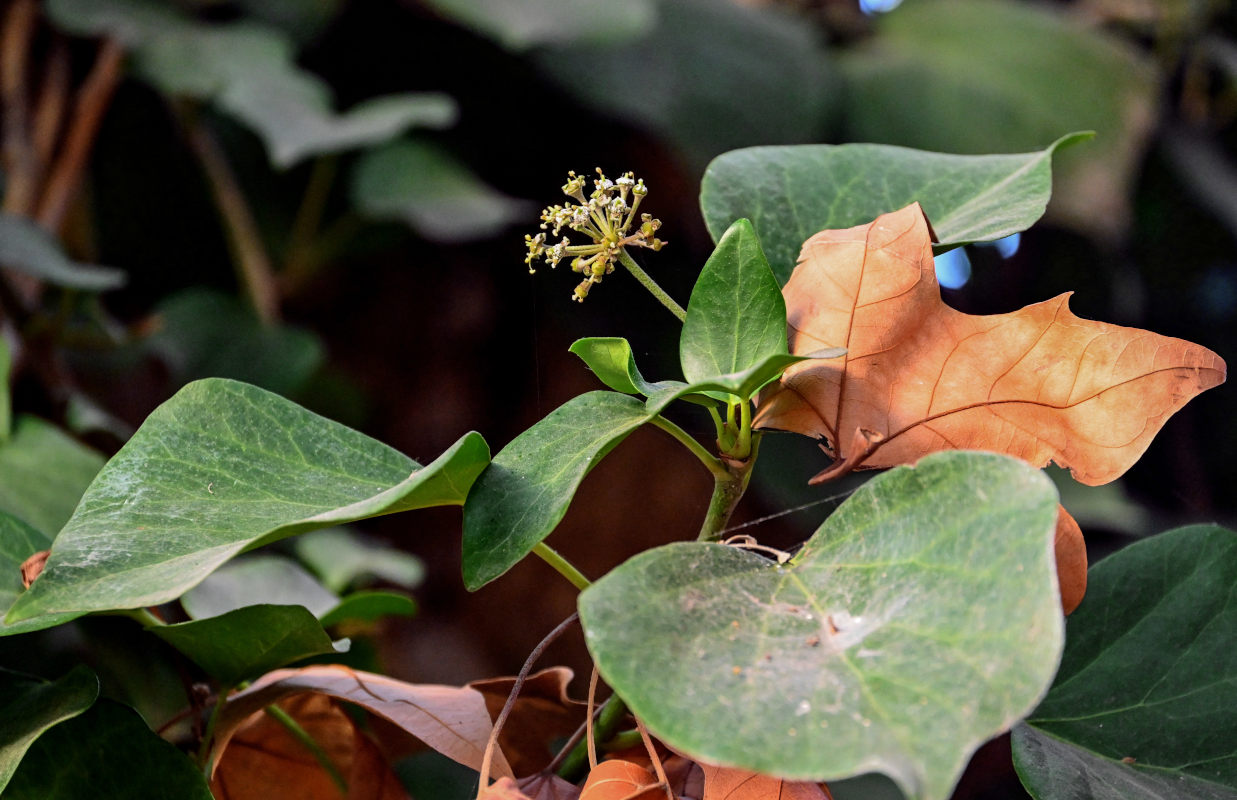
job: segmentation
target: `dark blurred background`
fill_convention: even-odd
[[[495,450],[564,401],[599,384],[566,347],[579,336],[627,336],[650,379],[677,378],[677,323],[632,281],[616,273],[582,304],[570,303],[573,275],[525,269],[522,234],[536,231],[540,206],[558,202],[566,170],[635,171],[651,188],[644,207],[662,220],[667,249],[639,260],[682,303],[712,246],[697,205],[700,177],[712,157],[754,144],[880,142],[960,154],[1038,151],[1068,131],[1096,130],[1096,139],[1059,154],[1048,216],[1020,238],[957,250],[939,265],[947,303],[969,313],[1003,312],[1071,290],[1076,314],[1193,340],[1229,357],[1237,337],[1237,166],[1232,159],[1237,92],[1237,42],[1231,5],[1203,0],[905,0],[866,5],[847,0],[189,0],[11,0],[3,5],[4,217],[34,219],[62,246],[68,278],[0,249],[8,274],[3,323],[12,358],[13,410],[51,421],[78,442],[109,455],[158,403],[189,380],[214,374],[258,383],[428,462],[467,430],[480,430]],[[362,523],[359,532],[417,555],[425,566],[417,616],[382,627],[372,658],[396,678],[454,684],[517,670],[532,646],[574,607],[574,591],[541,562],[528,561],[473,596],[460,583],[459,509],[436,509]],[[1198,397],[1168,423],[1139,464],[1117,483],[1088,489],[1056,475],[1095,560],[1136,538],[1195,521],[1233,521],[1236,432],[1228,386]],[[661,432],[640,430],[594,470],[551,543],[593,578],[650,545],[694,536],[709,497],[709,477]],[[843,493],[855,485],[806,487],[826,460],[810,441],[770,436],[736,524]],[[816,527],[836,500],[744,529],[768,544],[789,547]],[[958,797],[1018,797],[997,743],[977,759],[995,766],[965,779]],[[567,663],[586,676],[588,663],[578,631],[553,646],[544,663]],[[21,636],[26,653],[62,652],[64,632]],[[123,270],[123,287],[89,290],[93,263]],[[712,425],[689,409],[675,421],[707,440]],[[22,159],[19,106],[37,132]]]

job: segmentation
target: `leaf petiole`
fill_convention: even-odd
[[[543,542],[539,542],[533,547],[532,551],[558,572],[580,591],[586,589],[591,583],[578,569],[558,553]]]
[[[650,424],[670,434],[690,451],[699,458],[703,465],[719,480],[729,476],[725,466],[703,446],[676,424],[657,414],[649,420]],[[716,417],[716,410],[710,410]]]

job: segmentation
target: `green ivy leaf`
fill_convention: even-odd
[[[22,579],[21,566],[31,555],[50,548],[52,542],[49,537],[6,512],[0,511],[0,612],[6,613],[15,601],[25,590]],[[74,618],[75,614],[41,616],[36,619],[10,624],[0,623],[0,637],[53,627]]]
[[[978,744],[1011,726],[1034,706],[1053,677],[1063,640],[1053,552],[1057,494],[1043,473],[1006,456],[955,451],[927,456],[914,467],[899,467],[873,478],[843,504],[785,567],[738,548],[702,543],[676,543],[637,555],[581,593],[579,607],[588,645],[603,677],[660,739],[693,757],[796,779],[829,780],[877,770],[890,775],[911,798],[944,800]]]
[[[57,681],[47,682],[27,678],[18,674],[0,670],[0,793],[3,792],[29,748],[43,733],[57,724],[81,714],[95,702],[99,691],[99,681],[92,671],[80,664]]]
[[[102,698],[81,715],[53,727],[30,747],[4,793],[5,800],[131,800],[135,798],[175,798],[179,800],[213,800],[202,773],[183,753],[151,731],[135,711],[117,702]]]
[[[771,357],[787,354],[786,309],[781,292],[750,221],[741,218],[731,224],[704,265],[691,294],[680,339],[680,358],[684,375],[689,383],[747,370]]]
[[[969,156],[944,154],[876,144],[808,145],[746,148],[721,155],[710,164],[702,181],[700,202],[705,221],[715,240],[738,218],[750,217],[781,285],[789,279],[804,241],[822,229],[848,229],[919,200],[939,240],[938,252],[971,242],[993,240],[1027,229],[1043,214],[1052,191],[1052,156],[1058,149],[1092,137],[1088,132],[1065,135],[1044,150],[1022,154]]]
[[[495,41],[508,50],[520,52],[541,45],[567,44],[592,45],[620,42],[647,31],[654,23],[656,16],[653,0],[574,0],[570,4],[557,0],[427,0],[428,4],[439,13]]]
[[[499,452],[476,483],[465,504],[463,518],[463,576],[466,587],[473,592],[510,569],[551,533],[564,516],[576,489],[590,470],[630,433],[653,417],[639,400],[623,394],[595,391],[573,398],[522,433]]]
[[[954,153],[1013,153],[1037,148],[1068,130],[1096,130],[1096,144],[1060,160],[1052,204],[1058,217],[1095,232],[1119,233],[1128,222],[1128,195],[1157,116],[1161,79],[1153,60],[1129,38],[1110,35],[1052,5],[974,0],[948,0],[932,3],[907,3],[875,20],[875,34],[839,59],[848,86],[841,98],[844,140],[898,145]]]
[[[526,202],[507,196],[482,181],[465,165],[443,148],[427,142],[405,139],[371,149],[360,156],[352,172],[350,191],[353,204],[362,214],[373,219],[402,222],[425,238],[442,243],[454,243],[492,235],[530,214],[531,208]]]
[[[191,619],[202,619],[218,616],[247,606],[259,604],[292,605],[302,606],[317,618],[339,604],[339,597],[298,564],[290,559],[276,555],[250,555],[232,561],[219,568],[181,598],[182,607]]]
[[[331,528],[308,533],[297,538],[294,546],[297,557],[316,573],[326,587],[336,593],[342,592],[355,583],[367,578],[377,578],[407,588],[412,588],[420,584],[424,577],[425,569],[420,559],[413,555],[371,540],[345,528]]]
[[[122,287],[127,281],[125,273],[114,268],[76,262],[67,257],[56,240],[33,221],[23,217],[5,213],[0,215],[0,262],[4,267],[18,271],[50,284],[67,288],[98,292]]]
[[[96,478],[72,518],[56,540],[44,574],[10,609],[8,622],[56,612],[77,612],[150,606],[177,598],[238,552],[294,534],[369,517],[437,505],[461,505],[473,481],[488,461],[488,448],[479,434],[469,433],[425,468],[381,443],[258,388],[229,380],[209,379],[189,384],[156,410]]]
[[[23,415],[18,417],[13,433],[8,442],[0,444],[0,508],[21,519],[49,536],[57,533],[70,517],[87,487],[104,464],[104,458],[97,452],[83,445],[50,423],[36,417]]]
[[[570,346],[569,351],[581,358],[604,384],[615,391],[628,394],[652,395],[672,385],[678,386],[682,383],[669,381],[652,383],[644,379],[637,366],[629,342],[622,337],[592,337],[577,340]]]
[[[649,397],[646,406],[651,413],[659,413],[672,401],[679,398],[692,400],[694,396],[703,396],[726,402],[735,397],[745,401],[754,396],[761,388],[777,378],[789,365],[805,360],[821,358],[835,358],[846,354],[845,348],[830,348],[805,355],[773,354],[748,369],[726,375],[714,376],[690,383],[666,381],[661,383],[663,387]]]
[[[1232,643],[1237,626],[1237,533],[1214,525],[1199,525],[1171,531],[1136,543],[1099,562],[1089,572],[1086,598],[1068,621],[1068,638],[1060,670],[1048,696],[1014,735],[1015,764],[1025,785],[1036,799],[1085,797],[1106,800],[1171,797],[1183,800],[1237,797],[1237,654]]]
[[[320,621],[323,627],[330,627],[345,622],[372,622],[385,617],[410,617],[415,615],[417,606],[414,600],[406,595],[388,591],[367,590],[353,593],[344,598],[335,608],[320,616]]]
[[[336,652],[322,623],[304,606],[261,604],[242,607],[213,617],[165,626],[149,626],[147,630],[167,642],[226,686],[233,686],[245,679],[256,677],[273,669],[310,656]]]

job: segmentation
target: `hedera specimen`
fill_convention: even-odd
[[[1232,642],[1233,616],[1213,599],[1233,595],[1237,534],[1220,528],[1163,535],[1164,545],[1189,544],[1189,555],[1164,560],[1157,590],[1169,601],[1204,608],[1185,669],[1160,657],[1145,674],[1119,654],[1154,646],[1131,619],[1111,641],[1103,617],[1131,609],[1115,595],[1157,551],[1149,544],[1100,574],[1104,608],[1062,619],[1054,544],[1061,515],[1056,490],[1038,470],[1045,448],[1079,463],[1109,446],[1102,436],[1127,424],[1151,434],[1187,398],[1224,380],[1224,362],[1204,348],[1173,340],[1165,363],[1162,336],[1061,317],[1040,350],[1023,346],[1021,316],[967,317],[974,330],[941,334],[951,323],[931,276],[933,246],[923,209],[945,208],[954,244],[1026,229],[1047,205],[1052,153],[1075,135],[1030,155],[966,157],[881,149],[757,149],[724,155],[706,174],[701,203],[717,242],[684,308],[668,295],[630,252],[662,249],[661,222],[640,209],[649,188],[633,175],[567,178],[567,203],[546,208],[541,232],[527,237],[528,262],[567,263],[581,278],[571,297],[581,302],[621,265],[681,322],[680,375],[650,382],[623,337],[584,338],[570,347],[606,388],[571,398],[492,457],[480,434],[469,432],[428,466],[255,386],[212,378],[191,384],[156,410],[95,478],[52,543],[45,570],[25,588],[14,571],[54,537],[6,515],[4,635],[52,627],[91,612],[134,617],[210,680],[210,695],[185,713],[197,719],[196,762],[145,733],[132,742],[141,761],[184,796],[202,796],[204,780],[258,780],[229,756],[229,743],[268,729],[301,744],[322,769],[287,786],[354,788],[387,767],[337,701],[357,703],[481,774],[478,797],[522,797],[543,789],[573,795],[588,769],[588,745],[649,742],[653,768],[614,766],[633,791],[676,792],[649,735],[705,767],[705,783],[739,800],[778,790],[825,797],[818,783],[880,770],[915,800],[948,798],[975,747],[1016,725],[1019,769],[1036,798],[1078,797],[1095,779],[1155,792],[1176,778],[1182,798],[1236,793],[1237,690],[1228,656],[1217,678],[1199,665]],[[354,594],[315,616],[296,595],[207,614],[195,600],[194,620],[169,626],[147,607],[176,601],[242,551],[340,523],[438,505],[462,505],[464,583],[477,590],[532,553],[580,589],[579,612],[591,656],[614,691],[584,741],[567,736],[583,715],[564,695],[561,672],[531,677],[538,704],[516,702],[527,668],[501,712],[488,706],[494,690],[417,686],[335,665],[294,666],[308,657],[332,659],[337,628],[413,609],[394,595]],[[715,481],[712,497],[696,536],[641,553],[594,582],[545,543],[593,466],[644,424],[657,427],[688,449]],[[726,531],[758,462],[763,425],[817,436],[837,465],[819,478],[862,467],[895,466],[859,489],[793,554]],[[2,673],[2,706],[28,710],[39,723],[0,725],[0,786],[40,787],[51,744],[65,761],[91,740],[76,734],[84,720],[102,720],[126,736],[136,720],[95,698],[92,676],[80,669],[56,684]],[[1137,684],[1170,679],[1174,698],[1205,690],[1216,767],[1187,766],[1146,717],[1132,740],[1074,724],[1071,708],[1126,714],[1105,700],[1108,660]],[[855,181],[847,196],[799,190],[878,168],[914,191],[896,201]],[[802,273],[788,271],[789,246],[816,232],[789,228],[771,208],[833,223],[804,246]],[[1054,429],[1027,425],[1006,409],[1030,405],[1064,418],[1075,438],[1052,451]],[[1140,381],[1139,395],[1171,398],[1144,415],[1111,386],[1128,372]],[[752,174],[791,162],[795,178],[743,196]],[[666,413],[707,414],[716,437],[698,442]],[[1120,375],[1092,357],[1110,335],[1120,335]],[[1003,382],[1020,364],[1044,380],[1010,395]],[[522,770],[551,739],[561,748],[551,765]],[[925,375],[910,369],[944,345],[943,362]],[[301,597],[338,597],[306,575]],[[1101,474],[1110,481],[1146,446],[1140,438],[1131,457]],[[1153,767],[1124,774],[1144,751]],[[761,238],[776,243],[776,267],[765,256]],[[246,726],[252,713],[269,714],[264,726]],[[581,798],[605,781],[596,771]],[[1050,692],[1064,648],[1066,669]],[[882,259],[909,272],[877,270]]]

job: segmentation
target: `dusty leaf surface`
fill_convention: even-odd
[[[310,692],[322,694],[353,703],[393,723],[444,755],[470,768],[479,770],[492,727],[483,696],[472,688],[406,683],[383,676],[335,665],[323,665],[294,669],[275,670],[256,681],[248,688],[231,696],[218,721],[214,749],[216,761],[231,737],[252,714],[289,695]],[[495,755],[491,773],[498,777],[514,776],[500,751]]]
[[[1214,352],[1193,343],[1136,329],[1082,319],[1069,311],[1067,293],[1008,314],[981,316],[963,314],[943,304],[935,277],[930,228],[917,203],[862,226],[820,232],[805,243],[799,264],[785,288],[791,352],[803,355],[830,345],[848,348],[845,358],[791,365],[779,383],[762,393],[757,425],[823,437],[827,454],[870,469],[912,462],[933,451],[976,448],[1018,457],[1038,467],[1053,461],[1070,469],[1075,479],[1090,486],[1106,483],[1124,473],[1141,455],[1167,418],[1198,393],[1225,381],[1226,365]]]

